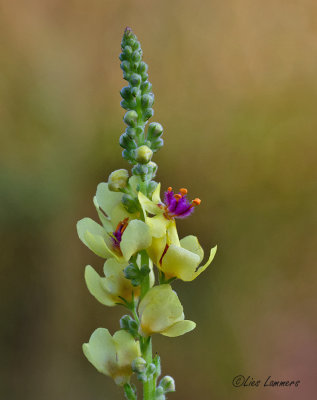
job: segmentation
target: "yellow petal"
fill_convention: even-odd
[[[124,259],[128,261],[132,255],[136,253],[141,250],[145,249],[151,245],[152,238],[150,232],[150,228],[143,222],[139,220],[133,220],[129,222],[129,223],[122,236],[122,239],[120,244],[120,248],[123,255]]]
[[[97,198],[98,197],[94,196],[93,201],[97,211],[100,221],[102,222],[103,226],[107,232],[111,232],[113,230],[111,222],[109,218],[105,216],[105,215],[102,211],[99,204],[98,203]]]
[[[154,238],[153,236],[151,245],[147,250],[147,252],[152,261],[159,267],[159,262],[165,248],[166,244],[166,237],[165,235],[159,238]]]
[[[180,336],[192,330],[196,327],[196,323],[192,321],[188,320],[184,320],[178,322],[161,332],[161,334],[165,336],[172,337]]]
[[[97,201],[102,210],[109,216],[115,206],[121,203],[121,201],[123,194],[120,192],[114,192],[109,190],[108,188],[108,184],[106,183],[101,183],[97,186],[96,197]]]
[[[170,285],[165,284],[153,287],[149,290],[140,303],[139,310],[142,334],[149,335],[156,332],[158,333],[165,330],[176,322],[184,319],[183,308],[179,300],[175,291],[173,291]]]
[[[133,287],[130,280],[126,279],[123,272],[124,268],[129,264],[126,262],[122,263],[113,258],[108,259],[104,265],[104,273],[106,277],[102,282],[102,286],[106,291],[112,295],[116,303],[123,301],[118,296],[122,297],[128,301],[132,300],[132,292],[137,299],[140,293],[140,287]]]
[[[167,228],[167,242],[169,245],[174,244],[172,245],[180,246],[180,243],[176,226],[176,224],[175,220],[170,220],[168,225]]]
[[[160,204],[161,202],[160,195],[160,191],[161,185],[159,182],[158,184],[152,195],[152,201],[156,204]]]
[[[200,257],[196,254],[189,251],[179,246],[171,245],[168,249],[162,260],[162,265],[161,263],[160,269],[164,272],[167,277],[176,277],[184,281],[192,281],[195,277],[195,271],[200,261]]]
[[[131,334],[124,330],[119,330],[114,334],[113,339],[114,339],[117,351],[117,364],[119,368],[128,366],[132,374],[131,365],[133,360],[141,355],[139,344],[140,343],[135,341]]]
[[[113,296],[103,287],[102,282],[107,278],[101,278],[97,272],[89,265],[85,267],[85,278],[86,284],[90,293],[101,303],[107,306],[114,306],[116,301],[115,300]]]
[[[217,246],[215,246],[215,247],[211,249],[209,258],[206,263],[202,266],[198,268],[198,269],[195,273],[193,278],[192,279],[192,280],[196,278],[199,275],[209,266],[213,259],[215,255],[217,250]]]
[[[111,243],[108,236],[103,237],[98,235],[95,235],[88,231],[87,231],[84,236],[84,237],[87,247],[91,250],[97,255],[103,258],[116,257],[118,257],[111,248]],[[108,242],[109,246],[106,244],[106,240]]]
[[[150,227],[152,237],[159,238],[166,234],[166,231],[171,222],[171,221],[167,219],[162,215],[164,214],[159,214],[153,217],[146,217],[145,220],[146,224]]]
[[[77,232],[80,239],[86,246],[87,244],[84,237],[85,233],[88,231],[95,235],[100,235],[98,236],[104,237],[106,233],[105,229],[100,225],[90,218],[84,218],[77,222]]]
[[[77,229],[78,235],[81,241],[91,250],[96,254],[101,257],[105,258],[113,256],[109,247],[106,243],[107,240],[109,245],[109,237],[107,233],[103,227],[91,219],[89,218],[85,218],[77,222]]]
[[[189,235],[180,240],[180,246],[186,249],[187,250],[192,252],[198,255],[200,260],[199,262],[201,262],[203,260],[204,256],[204,252],[198,241],[197,237],[192,235]]]
[[[121,202],[120,204],[116,205],[109,214],[113,228],[114,231],[118,224],[118,223],[122,221],[126,218],[129,218],[129,220],[132,220],[139,217],[139,213],[130,214],[123,205]]]
[[[88,343],[83,344],[83,351],[86,357],[92,365],[94,365],[97,370],[103,374],[111,376],[113,369],[113,365],[116,365],[116,349],[114,341],[110,334],[108,330],[103,328],[97,328],[93,333],[90,338]]]
[[[133,360],[141,355],[139,344],[139,342],[136,342],[132,336],[127,331],[121,330],[115,333],[113,337],[115,343],[116,349],[116,355],[117,367],[116,371],[112,376],[116,384],[122,386],[129,381],[130,377],[133,373],[131,365]]]
[[[140,203],[143,210],[151,214],[156,215],[164,212],[163,211],[155,202],[154,202],[148,198],[141,192],[138,193],[138,198]]]

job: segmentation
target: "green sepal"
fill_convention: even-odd
[[[127,382],[124,386],[124,390],[125,396],[127,400],[137,400],[137,394],[135,386],[128,383]]]

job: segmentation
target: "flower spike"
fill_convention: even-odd
[[[143,60],[143,54],[140,43],[130,28],[126,28],[122,38],[120,59],[123,76],[127,83],[120,93],[122,98],[121,105],[125,112],[123,119],[126,127],[119,140],[123,158],[132,165],[130,173],[127,169],[118,169],[110,173],[108,181],[99,184],[93,202],[100,220],[100,224],[89,218],[84,218],[77,222],[77,230],[80,240],[95,254],[104,259],[103,274],[99,274],[91,265],[86,266],[84,276],[88,291],[102,305],[110,307],[119,305],[130,313],[120,317],[120,329],[112,336],[106,328],[98,328],[93,332],[88,342],[83,344],[84,355],[98,371],[112,378],[117,385],[122,386],[127,400],[138,400],[137,389],[129,380],[133,374],[143,385],[143,400],[165,400],[167,394],[175,391],[175,380],[169,375],[159,379],[161,372],[161,364],[159,355],[152,356],[152,335],[159,334],[170,337],[177,337],[193,330],[196,326],[195,322],[185,319],[183,307],[171,285],[176,278],[188,282],[196,278],[209,266],[215,255],[217,247],[213,247],[206,262],[201,266],[204,256],[204,252],[196,236],[190,235],[180,239],[177,231],[176,222],[190,216],[201,203],[199,198],[189,199],[187,188],[181,187],[178,192],[168,187],[161,200],[160,192],[161,184],[154,181],[159,166],[151,159],[163,145],[163,127],[157,122],[148,123],[153,114],[154,97],[151,84],[148,79],[148,66]],[[155,286],[154,265],[158,270],[158,281]]]

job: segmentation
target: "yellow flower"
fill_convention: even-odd
[[[152,240],[149,227],[143,222],[137,219],[138,214],[131,214],[127,212],[122,203],[122,193],[110,191],[107,183],[100,183],[97,188],[97,192],[94,201],[102,226],[89,218],[84,218],[77,223],[78,236],[85,245],[96,254],[103,258],[115,258],[122,263],[129,260],[132,255],[143,249],[145,249],[150,245]],[[136,180],[131,177],[129,183],[132,187],[136,185]]]
[[[86,357],[93,366],[100,372],[113,378],[116,384],[121,386],[128,382],[133,372],[131,366],[133,360],[141,355],[139,345],[129,333],[123,330],[117,331],[112,337],[107,329],[103,328],[98,328],[92,334],[88,343],[83,344],[83,351]]]
[[[86,266],[85,273],[85,279],[89,292],[101,303],[107,306],[113,306],[118,303],[122,303],[122,298],[128,301],[132,301],[132,292],[135,299],[138,298],[140,293],[140,287],[134,287],[131,283],[131,281],[125,278],[123,271],[128,264],[129,263],[121,263],[114,258],[109,258],[104,265],[104,273],[105,277],[100,277],[99,275],[90,265]],[[150,275],[150,286],[153,286],[154,282],[154,275],[151,261],[149,266],[151,270]],[[140,256],[138,256],[137,263],[140,268]]]
[[[166,284],[152,287],[141,301],[138,309],[140,318],[140,333],[144,336],[148,336],[154,333],[159,333],[165,336],[174,337],[182,335],[194,329],[196,325],[194,321],[185,320],[182,306],[175,291],[173,291],[170,285]]]
[[[204,257],[204,252],[196,236],[190,235],[179,240],[175,220],[172,214],[160,200],[159,192],[160,188],[158,184],[158,186],[153,194],[152,201],[139,192],[139,199],[145,215],[145,221],[151,230],[152,240],[151,246],[148,247],[147,252],[153,261],[161,271],[165,274],[166,278],[176,277],[184,281],[191,281],[203,272],[211,263],[216,253],[217,246],[212,248],[208,259],[204,265],[199,267]],[[176,206],[171,199],[175,197],[170,187],[165,194],[165,198],[171,206],[170,209]],[[185,198],[182,204],[183,215],[190,212],[189,204]],[[179,195],[184,199],[187,192],[186,189],[181,189]],[[148,217],[147,213],[154,215],[153,217]],[[199,205],[198,198],[194,200]]]

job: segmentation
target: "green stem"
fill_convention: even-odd
[[[144,278],[141,285],[141,293],[140,298],[142,301],[142,299],[150,288],[150,278],[148,273]],[[148,266],[149,266],[149,257],[144,249],[140,252],[141,256],[141,266],[145,265]]]
[[[149,380],[143,383],[143,400],[155,400],[155,391],[156,387],[155,378],[153,375]],[[147,337],[149,338],[144,339],[142,354],[143,357],[147,363],[148,364],[152,363],[152,342],[151,337]]]
[[[143,400],[155,400],[156,380],[154,374],[153,376],[149,377],[148,381],[143,383]],[[152,355],[152,341],[151,336],[147,338],[141,338],[140,344],[141,346],[142,357],[144,358],[148,365],[153,362]],[[143,298],[150,288],[149,273],[143,280],[141,286],[141,294],[140,298]],[[149,257],[145,250],[140,252],[141,256],[141,265],[149,265]]]

